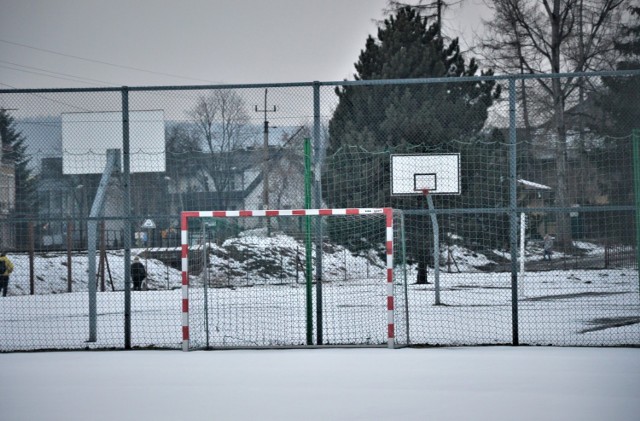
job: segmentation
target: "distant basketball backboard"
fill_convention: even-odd
[[[106,162],[106,154],[108,149],[120,149],[122,158],[123,139],[122,118],[122,112],[62,113],[62,122],[63,174],[100,174],[104,171]],[[163,110],[152,110],[150,111],[129,111],[130,173],[150,172],[165,172],[165,151],[164,114]]]
[[[423,190],[428,190],[430,194],[460,194],[460,154],[454,153],[450,154],[407,154],[391,155],[391,195],[412,195],[423,194]]]

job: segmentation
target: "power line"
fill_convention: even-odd
[[[5,63],[11,65],[9,66],[1,65],[0,67],[20,72],[28,73],[43,76],[57,79],[89,84],[93,84],[96,82],[107,85],[116,86],[108,82],[100,80],[62,73],[47,70],[35,67],[23,65],[3,60],[0,60],[1,63]],[[15,68],[10,66],[22,67],[25,69]],[[33,69],[31,70],[25,70],[27,69]]]
[[[154,74],[195,81],[210,83],[224,83],[222,82],[195,78],[173,74],[144,69],[131,66],[116,64],[100,60],[93,59],[59,52],[16,42],[0,39],[0,42],[16,46],[18,46],[52,54],[75,59],[90,62],[101,64],[109,66],[142,72]]]
[[[70,104],[66,102],[54,99],[38,93],[29,93],[29,95],[44,99],[51,102],[57,103],[63,105],[68,106],[77,110],[84,111],[90,111],[90,110]],[[17,89],[16,87],[0,82],[0,85],[6,86],[12,89]]]

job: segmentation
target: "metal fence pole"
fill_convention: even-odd
[[[404,213],[401,211],[397,211],[400,219],[400,237],[401,251],[402,255],[400,261],[400,266],[402,269],[403,277],[405,308],[406,339],[406,344],[409,345],[410,343],[410,333],[409,300],[408,287],[406,253],[406,247],[405,224]],[[394,271],[396,266],[394,265]],[[395,282],[395,276],[394,279]]]
[[[319,82],[314,82],[313,87],[313,98],[314,118],[313,137],[314,141],[313,146],[314,152],[313,156],[314,180],[314,198],[315,208],[322,208],[321,183],[321,166],[322,162],[321,157],[320,120],[320,86]],[[323,235],[322,228],[322,219],[318,216],[315,220],[316,250],[316,334],[317,345],[323,345],[322,288],[322,239]]]
[[[509,80],[509,139],[510,175],[509,179],[510,195],[509,213],[510,229],[511,272],[512,329],[512,345],[519,345],[518,307],[517,244],[518,223],[517,206],[517,189],[516,146],[517,135],[516,134],[516,92],[515,77]]]
[[[307,345],[313,345],[312,332],[313,328],[312,295],[312,246],[311,223],[309,215],[305,215],[304,219],[305,227],[305,271],[306,293],[306,341]],[[305,209],[311,208],[311,148],[309,139],[307,137],[304,144],[305,183]]]
[[[131,291],[130,278],[131,250],[131,236],[132,232],[131,209],[130,174],[130,150],[129,127],[129,106],[128,99],[129,89],[125,85],[122,89],[123,145],[123,169],[124,216],[125,218],[123,243],[124,249],[124,345],[125,349],[131,349]]]
[[[638,270],[639,284],[640,286],[640,129],[634,129],[632,137],[633,145],[633,156],[634,178],[635,213],[636,219],[636,262]]]

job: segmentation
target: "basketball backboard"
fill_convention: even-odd
[[[455,195],[460,194],[460,154],[456,153],[449,154],[397,154],[391,155],[391,195],[414,195],[423,194],[424,190],[428,190],[430,194],[450,194]]]
[[[122,118],[122,112],[108,112],[62,113],[62,122],[63,174],[101,174],[105,169],[107,149],[120,149],[122,158],[123,139]],[[151,110],[149,111],[129,111],[130,173],[153,172],[165,172],[165,151],[164,114],[163,110]]]

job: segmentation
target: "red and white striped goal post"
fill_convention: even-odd
[[[387,342],[389,348],[394,348],[395,340],[394,309],[393,278],[393,208],[354,208],[332,209],[299,209],[277,210],[245,210],[223,211],[185,211],[181,213],[181,235],[182,315],[182,351],[189,351],[190,334],[189,329],[189,286],[188,263],[188,218],[219,217],[267,217],[290,216],[317,216],[350,215],[384,214],[386,218],[386,270],[387,314]]]

